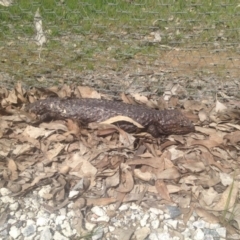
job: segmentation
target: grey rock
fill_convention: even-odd
[[[91,239],[94,240],[102,239],[104,232],[103,228],[98,228],[94,233]]]
[[[28,237],[32,235],[36,232],[36,226],[32,224],[28,225],[24,228],[22,230],[22,234],[25,236],[23,237]]]
[[[55,231],[53,238],[55,240],[67,240],[70,238],[65,237],[57,231]]]
[[[169,206],[171,205],[167,206],[167,207],[169,211],[170,216],[171,218],[175,218],[179,216],[180,214],[181,216],[181,212],[179,208],[175,206]]]
[[[45,227],[40,234],[40,240],[51,240],[52,238],[52,233],[50,228],[49,227]]]

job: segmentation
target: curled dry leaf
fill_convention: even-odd
[[[60,143],[55,143],[57,144],[54,144],[52,149],[46,152],[46,156],[49,161],[53,160],[54,157],[58,156],[59,153],[63,150],[64,146],[64,145]]]
[[[37,139],[38,137],[42,136],[47,137],[55,131],[51,130],[44,130],[46,129],[31,126],[27,126],[22,134],[25,136]]]
[[[173,168],[169,168],[161,172],[156,175],[157,179],[175,179],[180,177],[181,176],[177,169],[174,166]]]
[[[99,123],[100,124],[110,124],[119,122],[123,121],[131,123],[137,127],[139,128],[143,128],[143,126],[137,122],[135,121],[131,118],[126,116],[115,116],[117,117],[112,117],[104,121]]]
[[[238,194],[238,184],[237,182],[233,182],[222,194],[220,200],[211,208],[210,209],[214,211],[222,211],[227,210],[233,207],[236,201]]]
[[[195,211],[199,217],[200,217],[205,221],[213,224],[218,223],[220,222],[219,218],[214,215],[215,214],[210,213],[204,209],[203,208],[199,208],[199,207],[195,209]]]
[[[116,190],[119,192],[124,193],[130,192],[132,190],[134,186],[134,182],[132,174],[131,169],[128,165],[122,163],[121,166],[122,173],[121,174],[121,182],[119,186]]]
[[[91,88],[87,86],[81,86],[77,87],[77,88],[82,98],[95,98],[99,99],[101,98],[101,94],[98,93],[98,92]]]
[[[144,181],[148,181],[155,180],[156,178],[156,176],[150,172],[143,172],[139,169],[134,169],[134,175],[138,178]]]
[[[240,143],[240,131],[234,131],[236,132],[232,132],[228,134],[227,133],[224,137],[224,141],[225,139],[226,143],[229,141],[231,145],[234,145],[238,143],[239,141]]]
[[[155,186],[158,192],[161,197],[162,198],[166,200],[171,202],[172,201],[169,194],[168,189],[164,182],[162,180],[158,180],[155,182]]]
[[[202,207],[209,206],[214,202],[218,195],[218,193],[211,187],[208,189],[202,189],[199,199],[200,199],[200,202]]]
[[[12,159],[8,159],[8,169],[10,170],[11,174],[11,180],[13,181],[17,179],[18,179],[17,166],[14,160]]]
[[[190,161],[186,161],[186,163],[181,165],[186,169],[191,171],[192,172],[201,172],[205,169],[205,165],[201,162]]]
[[[150,108],[157,108],[158,106],[156,101],[150,100],[145,96],[138,94],[140,93],[136,93],[134,94],[133,95],[134,99],[135,97],[136,102],[143,104],[149,107]]]

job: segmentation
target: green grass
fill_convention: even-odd
[[[48,63],[54,58],[55,62],[46,65],[52,68],[56,64],[58,66],[62,64],[72,68],[80,70],[87,69],[96,69],[99,61],[103,64],[114,59],[118,62],[118,69],[136,56],[149,54],[158,56],[159,44],[149,44],[145,43],[144,37],[148,37],[152,31],[160,31],[162,36],[162,40],[160,44],[172,47],[199,47],[208,45],[214,48],[213,43],[217,41],[222,47],[229,43],[239,43],[240,10],[235,0],[216,1],[202,0],[135,0],[130,3],[126,0],[42,0],[29,1],[27,0],[20,0],[10,7],[6,7],[0,6],[0,47],[4,47],[5,53],[13,58],[19,58],[16,53],[12,53],[11,48],[5,49],[6,43],[13,42],[17,42],[19,38],[21,39],[34,37],[35,32],[33,22],[35,12],[39,7],[43,22],[43,27],[49,41],[44,47],[47,50],[43,50],[42,57]],[[26,48],[32,53],[36,52],[36,46],[25,41],[26,47],[23,39],[20,45],[15,46],[19,55],[25,54]],[[28,60],[35,62],[38,54],[31,54]],[[216,39],[223,30],[223,38]],[[81,49],[80,57],[75,51]],[[33,73],[42,69],[33,69]],[[78,67],[80,62],[83,67]],[[95,60],[94,64],[91,59]]]

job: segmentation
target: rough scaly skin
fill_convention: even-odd
[[[143,126],[145,131],[146,131],[155,137],[160,137],[161,135],[178,134],[186,134],[195,130],[193,125],[190,120],[183,115],[179,110],[158,110],[152,109],[139,105],[132,105],[121,102],[96,99],[76,99],[78,98],[71,99],[49,98],[44,100],[40,100],[28,105],[26,108],[27,111],[32,112],[39,116],[42,121],[49,118],[58,119],[74,119],[84,124],[87,124],[91,122],[101,122],[116,116],[126,116],[131,118]],[[126,122],[117,122],[116,125],[128,132],[135,132],[137,128],[133,124]]]

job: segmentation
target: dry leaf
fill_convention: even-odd
[[[238,194],[238,184],[237,182],[233,182],[222,194],[220,200],[211,208],[210,209],[214,211],[222,211],[227,210],[233,207],[236,201]]]
[[[172,201],[169,194],[168,189],[165,184],[162,180],[158,180],[155,182],[155,186],[161,198],[162,198],[166,200],[171,202]]]

